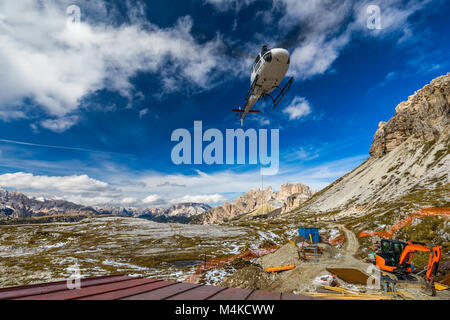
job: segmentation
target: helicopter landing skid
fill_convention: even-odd
[[[290,88],[292,84],[293,78],[292,76],[283,88],[278,87],[280,86],[275,87],[281,90],[280,91],[276,97],[274,98],[269,94],[265,95],[270,97],[272,99],[273,105],[273,109],[271,110],[274,110],[284,97],[290,89]]]

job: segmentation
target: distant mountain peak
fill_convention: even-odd
[[[193,223],[203,224],[222,223],[246,215],[258,215],[268,213],[273,210],[279,209],[281,211],[286,211],[292,205],[297,205],[306,200],[313,194],[309,187],[302,183],[287,183],[282,185],[279,193],[273,191],[271,186],[266,187],[266,189],[252,189],[240,196],[232,203],[226,202],[220,206],[211,209],[199,215],[192,220]],[[290,201],[288,206],[286,202],[291,196],[295,196],[296,201]],[[261,207],[266,210],[260,210]]]
[[[14,219],[27,218],[39,216],[51,216],[68,214],[91,215],[97,214],[97,212],[92,208],[70,202],[65,200],[39,199],[33,197],[29,197],[20,192],[14,191],[10,191],[0,188],[0,219]]]
[[[208,204],[191,202],[185,202],[183,203],[176,203],[166,207],[157,208],[153,207],[125,207],[103,206],[99,206],[93,207],[99,212],[103,214],[125,215],[140,218],[144,218],[160,222],[178,222],[185,223],[189,222],[191,218],[203,213],[212,208]]]

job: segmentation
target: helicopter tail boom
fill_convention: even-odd
[[[232,109],[232,112],[238,112],[242,113],[246,110],[238,109]],[[252,113],[260,113],[260,110],[250,110],[247,112]]]

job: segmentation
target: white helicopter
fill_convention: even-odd
[[[240,121],[243,128],[243,121],[248,113],[260,113],[260,110],[250,110],[258,100],[270,97],[273,103],[273,110],[279,104],[289,90],[293,81],[293,77],[291,77],[283,88],[280,88],[279,85],[283,79],[289,67],[290,61],[290,56],[288,50],[281,48],[275,48],[268,50],[267,45],[263,45],[261,51],[256,58],[253,65],[250,79],[251,81],[251,86],[247,94],[244,108],[234,109],[231,111],[241,113]],[[269,94],[277,87],[280,91],[277,96],[274,98]]]

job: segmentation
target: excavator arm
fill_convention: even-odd
[[[403,266],[410,265],[413,256],[416,251],[426,252],[430,252],[430,255],[427,267],[426,278],[431,281],[433,276],[435,275],[440,261],[442,257],[442,246],[436,246],[422,243],[414,242],[408,242],[400,256],[399,262],[399,266]]]

